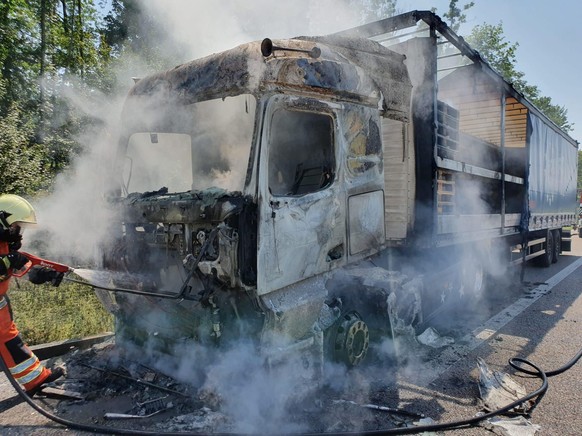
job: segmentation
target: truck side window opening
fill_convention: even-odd
[[[354,175],[362,174],[373,168],[378,169],[382,158],[382,149],[380,131],[377,123],[367,114],[357,110],[348,111],[345,121],[347,125],[346,131],[348,147],[347,165],[350,172]]]
[[[272,194],[280,196],[286,195],[297,196],[318,191],[330,185],[333,179],[335,167],[333,140],[333,121],[330,115],[286,109],[279,109],[273,114],[269,150],[269,189]]]

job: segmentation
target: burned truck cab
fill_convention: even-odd
[[[385,247],[384,177],[381,118],[392,119],[402,127],[408,118],[410,86],[403,57],[369,40],[322,37],[249,43],[139,80],[130,91],[124,108],[118,160],[119,192],[112,200],[120,216],[117,239],[104,257],[105,268],[118,273],[109,290],[118,287],[140,289],[138,295],[112,292],[119,336],[142,343],[154,340],[166,345],[182,341],[225,343],[243,336],[255,341],[267,354],[273,349],[323,348],[323,334],[343,313],[331,299],[326,284],[329,273],[374,254]]]

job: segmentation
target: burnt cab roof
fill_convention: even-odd
[[[302,37],[294,39],[272,41],[275,48],[267,57],[261,53],[261,42],[257,41],[241,45],[232,49],[189,62],[164,72],[154,74],[138,81],[129,92],[125,113],[130,112],[131,100],[139,100],[143,105],[143,98],[155,97],[157,104],[176,100],[183,104],[249,93],[256,95],[268,90],[315,93],[343,100],[366,101],[376,104],[382,93],[384,110],[394,118],[406,119],[410,105],[410,82],[404,61],[405,57],[369,40],[361,38],[315,37]],[[311,52],[315,46],[320,55],[316,57]]]

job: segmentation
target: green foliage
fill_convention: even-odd
[[[573,123],[569,123],[566,106],[560,106],[552,103],[552,101],[550,97],[539,95],[540,91],[535,86],[537,92],[529,94],[529,97],[536,107],[540,110],[560,127],[564,132],[570,132],[573,128]]]
[[[95,294],[90,288],[77,284],[64,282],[56,288],[51,285],[34,285],[25,280],[20,280],[17,285],[12,282],[9,296],[14,314],[14,320],[24,340],[30,345],[74,338],[80,338],[113,330],[113,317],[105,311]]]
[[[0,101],[0,115],[5,115],[14,101],[19,100],[28,108],[30,101],[38,98],[38,88],[30,85],[38,78],[39,65],[35,60],[37,45],[36,41],[40,38],[37,26],[36,10],[30,6],[26,0],[13,0],[0,2],[0,79],[4,80],[5,90]]]
[[[0,166],[3,176],[0,186],[1,192],[32,193],[40,189],[48,189],[57,173],[67,168],[73,157],[83,150],[78,137],[100,121],[78,110],[72,100],[62,91],[72,89],[72,83],[76,83],[75,90],[90,94],[96,90],[113,90],[114,75],[110,72],[111,51],[101,36],[101,25],[94,0],[13,0],[0,3],[0,101],[1,145]],[[76,82],[71,77],[80,78]]]
[[[0,118],[0,175],[0,192],[7,192],[25,195],[32,195],[43,189],[48,188],[49,178],[46,168],[47,157],[45,149],[31,141],[34,135],[32,122],[26,118],[17,104],[13,102],[7,109],[6,115]],[[2,81],[0,81],[0,97],[2,94]]]
[[[92,75],[98,70],[97,66],[102,59],[99,58],[99,48],[98,15],[92,0],[62,0],[57,2],[53,0],[37,0],[36,10],[38,14],[44,16],[44,24],[40,30],[44,41],[39,41],[38,46],[40,51],[38,62],[45,62],[44,71],[53,76],[77,75],[84,78]],[[44,46],[39,45],[44,42]]]
[[[484,24],[473,27],[471,34],[466,39],[469,44],[499,73],[508,81],[511,82],[518,91],[525,92],[530,91],[524,79],[524,74],[515,68],[518,43],[511,43],[505,39],[502,22],[496,25]]]
[[[475,5],[473,1],[467,3],[461,7],[457,6],[458,0],[450,0],[449,6],[449,10],[442,15],[448,20],[448,24],[454,32],[458,32],[461,24],[466,23],[466,15],[467,14],[463,13]]]

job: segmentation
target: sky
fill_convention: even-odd
[[[462,35],[469,34],[473,26],[485,23],[495,25],[502,21],[505,36],[507,41],[520,44],[516,53],[517,69],[525,74],[524,78],[529,84],[538,86],[542,95],[550,97],[553,103],[567,108],[569,121],[574,124],[573,129],[569,134],[576,140],[582,143],[582,51],[580,47],[582,40],[582,26],[580,20],[582,16],[582,2],[578,0],[558,0],[552,3],[545,0],[474,0],[476,5],[466,11],[467,23],[458,31]],[[448,9],[449,0],[398,0],[398,9],[409,10],[429,10],[434,6],[441,17]],[[461,6],[467,2],[460,0]]]

